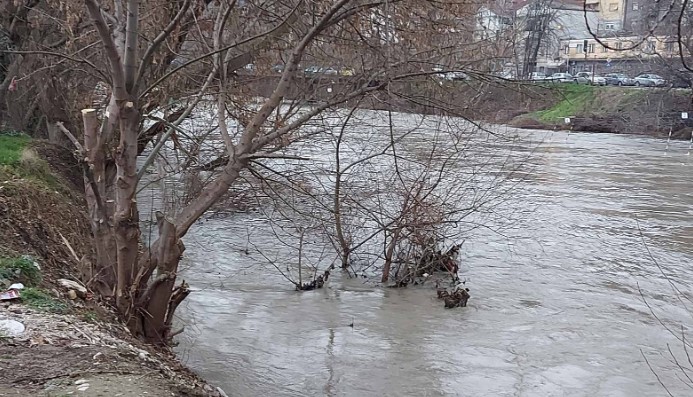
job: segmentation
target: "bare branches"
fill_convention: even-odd
[[[248,38],[242,40],[219,49],[201,55],[168,72],[151,84],[140,94],[140,98],[144,97],[160,84],[167,79],[181,70],[200,61],[213,56],[224,51],[257,42],[258,40],[277,32],[285,28],[294,15],[295,10],[290,14],[278,25],[269,30]]]
[[[133,91],[136,92],[139,85],[143,78],[146,71],[146,68],[150,66],[153,56],[158,49],[164,42],[178,25],[186,14],[191,4],[191,0],[185,0],[184,4],[180,8],[175,16],[163,30],[163,31],[158,34],[149,46],[142,57],[140,63],[134,83]]]
[[[3,52],[12,54],[27,55],[45,55],[53,57],[61,58],[79,64],[83,64],[87,65],[94,71],[98,74],[105,79],[108,79],[107,75],[99,68],[92,62],[87,59],[83,58],[77,58],[72,55],[66,54],[59,52],[52,51],[34,50],[4,50],[0,52]]]
[[[678,37],[677,44],[678,42],[679,55],[682,62],[684,68],[690,72],[693,72],[692,66],[687,63],[684,49],[683,36],[682,32],[684,15],[688,8],[689,0],[683,0],[680,13],[679,13],[677,21],[677,33]],[[686,45],[686,50],[689,50],[687,46]],[[674,2],[673,0],[672,5],[673,7]]]
[[[137,43],[139,32],[138,26],[139,22],[139,0],[127,0],[126,19],[126,26],[123,61],[124,79],[125,87],[128,92],[133,93],[133,89],[136,82],[137,74],[137,53],[138,43]]]
[[[656,371],[653,369],[649,361],[643,351],[640,348],[641,355],[644,359],[650,370],[654,375],[656,378],[658,382],[664,389],[670,397],[674,397],[674,396],[663,382]]]
[[[94,23],[106,51],[106,55],[111,67],[111,81],[116,100],[122,101],[127,99],[127,91],[124,71],[120,56],[117,50],[116,45],[101,12],[100,6],[96,2],[96,0],[85,0],[86,5]]]

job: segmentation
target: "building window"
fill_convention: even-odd
[[[619,7],[619,4],[617,3],[610,3],[609,6],[609,11],[618,11]]]
[[[616,43],[616,49],[618,50],[622,49],[622,41],[621,43],[620,41]]]
[[[615,27],[613,23],[606,23],[605,26],[605,30],[615,30]]]
[[[593,44],[588,44],[588,52],[590,53],[594,53],[595,51],[595,45]]]
[[[665,44],[665,48],[666,52],[671,53],[673,53],[675,49],[675,42],[668,42]]]
[[[583,52],[583,44],[577,44],[577,48],[576,51],[578,54]]]
[[[564,48],[564,53],[565,55],[569,55],[570,51],[570,49],[569,45],[566,45]]]
[[[604,53],[608,52],[609,50],[608,48],[602,45],[601,48],[601,52]]]

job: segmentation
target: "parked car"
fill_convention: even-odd
[[[445,73],[443,78],[447,80],[466,80],[470,77],[469,76],[463,72],[459,71],[452,71],[454,72],[449,72]]]
[[[567,73],[555,73],[545,79],[553,82],[557,82],[570,83],[574,82],[574,78],[571,74]]]
[[[634,79],[630,78],[626,75],[621,73],[611,73],[604,76],[606,80],[607,85],[628,86],[633,86],[636,84]]]
[[[308,76],[312,76],[321,73],[322,68],[321,68],[317,66],[310,66],[304,69],[304,74]]]
[[[545,78],[547,78],[545,74],[541,72],[532,72],[529,79],[533,81],[542,81],[547,79]]]
[[[655,87],[661,87],[666,85],[666,80],[660,76],[655,74],[641,74],[634,78],[636,86]]]
[[[338,70],[334,68],[330,67],[322,69],[321,68],[321,73],[326,75],[330,75],[333,76],[338,74]]]
[[[576,83],[584,84],[599,85],[606,85],[606,80],[604,77],[595,75],[591,72],[577,72],[574,76]]]
[[[499,71],[492,74],[496,77],[507,80],[514,80],[515,78],[515,74],[511,71]]]

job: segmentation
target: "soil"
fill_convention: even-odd
[[[3,244],[0,248],[0,255],[10,256],[19,255],[29,255],[37,259],[42,266],[45,283],[50,285],[52,280],[69,276],[75,272],[76,260],[65,240],[79,258],[90,252],[90,236],[88,220],[83,210],[84,206],[82,195],[81,175],[75,158],[69,150],[43,142],[36,142],[29,148],[47,159],[51,172],[49,181],[8,173],[0,172],[0,240]]]
[[[504,103],[509,106],[504,113],[507,117],[501,118],[485,115],[484,120],[507,124],[519,128],[534,129],[563,130],[625,134],[645,135],[666,138],[671,133],[671,139],[690,139],[693,126],[689,121],[681,119],[681,112],[691,111],[691,90],[652,89],[625,87],[595,87],[593,94],[585,104],[573,113],[564,115],[572,120],[570,125],[565,125],[561,116],[555,123],[540,120],[536,110],[550,109],[564,99],[560,96],[547,95],[540,108],[524,112],[516,105]]]
[[[128,336],[126,330],[122,325],[110,322],[86,321],[74,315],[57,315],[33,310],[17,304],[0,306],[0,321],[13,320],[25,325],[25,330],[20,335],[12,337],[0,337],[0,396],[7,395],[63,396],[73,394],[93,396],[218,396],[218,392],[184,367],[169,352],[153,349]]]
[[[78,266],[81,258],[90,256],[91,235],[83,198],[83,181],[80,167],[72,150],[35,140],[28,149],[48,162],[48,169],[34,174],[0,168],[0,256],[30,255],[40,266],[42,279],[39,287],[67,307],[66,314],[55,314],[30,308],[17,301],[0,302],[0,321],[17,321],[26,328],[20,335],[6,336],[0,329],[0,396],[61,396],[72,395],[99,396],[224,396],[217,389],[207,384],[181,364],[169,350],[151,348],[134,339],[108,306],[100,303],[89,295],[85,299],[67,299],[67,290],[56,283],[59,278],[79,280]]]

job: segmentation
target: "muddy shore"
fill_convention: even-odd
[[[63,396],[72,394],[94,396],[224,396],[223,391],[205,382],[181,364],[170,350],[153,348],[134,339],[108,306],[92,293],[75,297],[75,291],[60,284],[59,279],[80,280],[79,259],[85,257],[90,248],[90,233],[84,209],[81,170],[69,150],[41,142],[28,142],[16,164],[0,163],[0,280],[4,292],[8,283],[22,282],[25,288],[19,289],[20,299],[0,300],[0,396]]]

